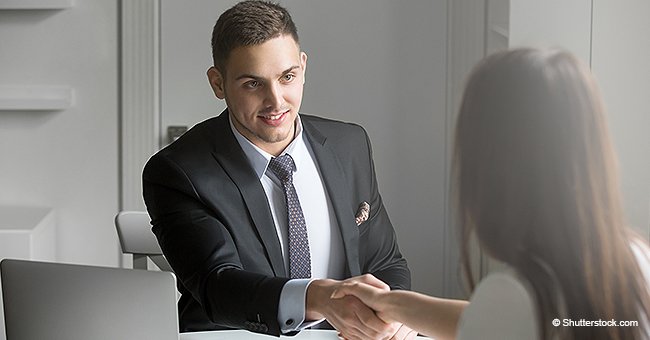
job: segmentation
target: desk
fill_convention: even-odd
[[[254,333],[243,330],[225,330],[223,331],[214,331],[185,333],[181,333],[180,340],[254,340],[256,339],[263,340],[278,339],[272,336]],[[337,332],[332,330],[304,330],[297,335],[292,337],[285,336],[281,336],[280,339],[304,340],[338,340]],[[419,337],[416,339],[431,339],[424,337]]]
[[[244,330],[225,330],[221,331],[209,331],[203,332],[181,333],[180,336],[180,340],[234,340],[277,339],[276,337],[262,334],[255,333]],[[285,336],[281,336],[280,339],[311,340],[326,340],[330,339],[335,340],[339,340],[336,331],[330,330],[304,330],[297,335],[292,337]]]

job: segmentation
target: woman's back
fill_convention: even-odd
[[[458,340],[465,340],[478,339],[491,340],[525,339],[538,340],[538,324],[532,288],[526,285],[525,281],[517,277],[513,270],[509,269],[502,272],[492,273],[480,282],[473,293],[470,303],[465,309],[460,319],[458,331]]]
[[[534,340],[539,339],[539,324],[533,287],[512,269],[508,268],[491,274],[481,281],[474,291],[469,304],[461,316],[458,332],[458,340],[482,339],[487,340],[527,339]],[[633,241],[631,246],[650,290],[650,248],[641,242]],[[579,324],[581,320],[572,320],[559,315],[551,322],[555,322],[559,325],[553,327],[569,327],[571,320]],[[639,325],[629,327],[641,327],[650,333],[650,324],[639,322]],[[616,320],[620,321],[639,321],[637,320]]]

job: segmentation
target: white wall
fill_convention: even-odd
[[[54,208],[58,230],[57,245],[57,261],[68,262],[117,265],[118,251],[112,219],[117,210],[118,97],[117,54],[117,5],[115,1],[88,0],[75,2],[75,7],[62,10],[0,10],[0,85],[62,85],[74,87],[76,101],[70,109],[57,112],[15,111],[0,111],[0,205],[46,206]]]
[[[430,293],[441,294],[443,284],[445,196],[446,188],[446,52],[447,0],[413,0],[405,3],[389,0],[370,0],[358,1],[337,0],[321,1],[283,0],[282,4],[289,9],[298,28],[302,48],[308,55],[307,80],[301,111],[331,118],[360,123],[367,129],[373,142],[374,156],[381,191],[388,211],[398,234],[400,246],[412,269],[414,289]],[[172,0],[163,0],[161,10],[161,45],[162,135],[168,125],[190,125],[220,112],[225,105],[213,97],[204,73],[211,64],[210,39],[212,27],[220,14],[237,1],[194,1],[191,5]]]
[[[622,1],[594,0],[593,6],[592,69],[598,80],[608,111],[608,122],[619,159],[619,167],[624,203],[629,224],[638,229],[650,239],[650,132],[650,105],[648,105],[648,95],[650,88],[650,46],[649,40],[650,24],[647,15],[650,11],[650,2],[643,0],[628,0]]]
[[[211,48],[211,33],[214,24],[221,13],[239,1],[233,0],[216,1],[208,0],[198,0],[192,1],[191,5],[185,2],[173,0],[161,0],[160,17],[160,30],[161,50],[160,57],[161,69],[160,78],[161,100],[161,129],[160,134],[166,144],[167,138],[166,127],[172,125],[185,125],[189,127],[201,121],[218,114],[225,108],[225,103],[216,99],[208,83],[206,73],[208,68],[212,65]]]
[[[529,0],[510,0],[509,47],[526,46],[560,47],[570,51],[587,63],[590,61],[591,14],[592,0],[547,0],[543,1]]]

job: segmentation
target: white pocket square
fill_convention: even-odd
[[[367,202],[363,201],[365,202],[360,203],[357,211],[355,217],[355,221],[357,226],[364,222],[368,219],[370,211],[370,206]]]

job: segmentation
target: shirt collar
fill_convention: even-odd
[[[252,166],[257,176],[261,179],[265,173],[270,161],[274,156],[259,148],[245,137],[234,127],[231,116],[229,120],[230,127],[235,137]],[[300,116],[298,113],[295,124],[296,130],[295,128],[294,138],[288,146],[283,151],[280,155],[289,154],[294,161],[297,172],[300,168],[300,164],[307,149],[303,137],[303,130]]]

